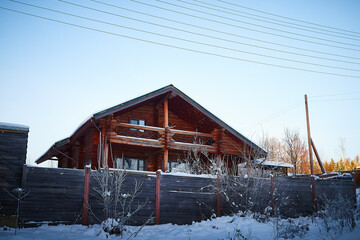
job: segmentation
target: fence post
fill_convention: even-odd
[[[357,185],[356,182],[357,178],[356,177],[356,172],[353,172],[353,176],[354,188],[354,194],[355,204],[355,208],[357,208],[357,201],[356,186]]]
[[[83,208],[82,225],[88,225],[88,217],[89,199],[89,191],[90,173],[90,167],[85,167],[85,174],[84,189],[84,193]]]
[[[316,212],[317,212],[318,209],[317,208],[316,191],[315,186],[315,178],[316,177],[312,176],[312,190],[313,206],[313,211]]]
[[[220,178],[220,174],[218,172],[217,179],[217,217],[220,217],[221,215],[221,198],[220,194],[221,188]]]
[[[276,214],[275,213],[275,205],[274,190],[274,180],[273,175],[271,175],[270,190],[271,199],[272,215]]]
[[[160,192],[161,176],[161,172],[159,169],[156,173],[156,223],[157,225],[160,224]]]

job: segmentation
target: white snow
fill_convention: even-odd
[[[280,167],[282,167],[293,168],[293,164],[284,162],[272,161],[265,160],[261,159],[257,159],[253,162],[256,164],[267,166]]]
[[[342,233],[326,232],[320,220],[315,217],[302,217],[294,219],[283,219],[271,218],[260,223],[250,215],[226,216],[194,223],[190,225],[179,225],[169,224],[146,226],[132,239],[145,240],[175,240],[179,239],[196,240],[206,240],[231,239],[236,231],[240,232],[244,238],[254,240],[262,240],[285,239],[275,235],[281,232],[288,233],[295,229],[307,229],[299,233],[293,238],[287,238],[297,240],[302,239],[307,240],[326,239],[349,240],[356,240],[360,239],[360,219],[357,212],[356,226],[352,232],[346,226]],[[129,236],[139,230],[139,227],[128,227],[128,229],[123,237],[112,235],[107,236],[105,232],[101,231],[101,225],[95,225],[88,227],[80,225],[67,225],[49,226],[45,224],[37,228],[28,228],[17,230],[17,234],[14,236],[14,229],[4,229],[0,227],[0,240],[4,239],[11,240],[69,240],[83,240],[128,239]],[[357,189],[357,193],[358,207],[360,202],[360,189]],[[232,238],[235,239],[244,239],[242,238]]]
[[[289,219],[273,219],[264,223],[259,222],[249,216],[226,216],[187,225],[179,225],[167,224],[161,225],[145,226],[134,239],[149,240],[164,240],[187,239],[199,240],[224,239],[228,239],[227,236],[232,236],[236,230],[240,230],[241,234],[248,239],[273,240],[276,232],[277,227],[282,226],[283,228],[289,224]],[[0,239],[19,240],[31,239],[44,240],[52,239],[53,240],[82,239],[91,240],[114,239],[121,239],[120,236],[111,235],[107,237],[105,233],[101,231],[101,225],[96,225],[88,227],[80,225],[64,225],[52,226],[44,225],[37,228],[27,228],[18,230],[16,236],[13,229],[5,231],[0,228]],[[352,240],[359,239],[360,233],[360,221],[356,222],[358,226],[351,233],[346,227],[341,235],[332,235],[317,225],[317,220],[310,217],[302,218],[292,219],[293,226],[304,226],[310,230],[304,231],[303,237],[297,236],[292,239],[305,239],[309,240],[316,239],[329,239]],[[140,227],[130,227],[123,239],[127,239],[130,234],[137,231]]]
[[[25,131],[29,131],[29,126],[18,124],[2,122],[0,122],[0,129],[12,130]]]

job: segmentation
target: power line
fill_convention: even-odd
[[[340,34],[354,37],[359,38],[360,36],[358,35],[349,34],[347,33],[328,30],[323,29],[315,27],[307,26],[302,24],[292,23],[294,22],[285,21],[273,18],[263,16],[254,14],[247,12],[236,10],[232,8],[228,8],[226,7],[213,4],[206,3],[202,1],[197,0],[193,0],[193,1],[208,5],[213,6],[224,9],[239,13],[257,17],[274,21],[292,25],[303,27],[307,28],[312,29],[329,32],[337,34]]]
[[[282,32],[310,38],[316,39],[324,41],[336,43],[351,46],[360,47],[360,45],[345,43],[337,41],[334,41],[322,38],[295,33],[294,33],[273,28],[251,23],[230,18],[218,15],[203,11],[194,9],[171,3],[161,0],[156,0],[156,1],[173,6],[181,8],[200,13],[217,17],[237,22],[239,22],[254,26],[263,28]],[[209,20],[215,22],[216,22],[239,28],[245,29],[247,30],[254,31],[266,34],[285,38],[314,44],[323,45],[331,47],[349,50],[356,51],[360,51],[360,49],[356,49],[347,47],[342,47],[334,45],[323,43],[307,40],[297,38],[283,35],[254,29],[226,23],[217,21],[212,19]],[[136,0],[132,0],[130,1],[139,2]],[[203,19],[207,19],[202,17],[201,17]]]
[[[143,33],[151,34],[152,35],[159,36],[191,43],[193,43],[205,46],[217,48],[225,50],[237,52],[244,53],[257,56],[266,57],[286,61],[304,64],[323,67],[343,70],[360,72],[360,70],[348,68],[339,67],[307,62],[279,57],[262,54],[250,52],[232,48],[225,47],[217,45],[181,38],[168,35],[140,29],[126,26],[113,23],[99,20],[68,13],[61,11],[52,9],[31,4],[20,2],[21,1],[11,0],[14,2],[25,5],[45,10],[62,14],[91,21],[127,29]],[[101,12],[105,13],[109,13],[104,11],[95,9],[85,6],[64,1],[61,0],[62,2],[76,6]],[[114,14],[110,13],[111,15],[122,16],[120,15]]]
[[[246,16],[239,14],[226,11],[210,7],[207,7],[199,4],[191,3],[187,1],[181,0],[177,0],[177,1],[196,6],[216,11],[228,14],[254,20],[258,21],[272,24],[276,25],[304,31],[331,36],[334,37],[342,38],[350,40],[359,41],[360,41],[360,39],[342,36],[332,34],[324,32],[314,31],[316,30],[311,30],[299,27],[286,25],[287,24],[278,23],[271,21],[261,19],[253,17]],[[214,6],[218,8],[224,9],[228,9],[221,6],[212,4],[197,0],[192,0],[208,6]],[[298,34],[290,32],[292,33],[290,34],[294,34],[298,35]],[[281,31],[279,30],[277,29],[277,31]]]
[[[349,101],[356,100],[360,100],[360,98],[348,98],[346,99],[331,99],[317,100],[313,100],[310,102],[327,102],[342,101]]]
[[[188,33],[195,35],[206,37],[214,39],[228,42],[233,43],[259,48],[273,51],[285,53],[308,57],[332,61],[349,63],[354,64],[360,65],[360,63],[354,62],[344,61],[335,59],[327,58],[320,57],[311,55],[303,54],[281,50],[250,44],[231,40],[200,33],[172,27],[167,25],[163,25],[146,21],[121,15],[89,7],[82,5],[69,2],[63,0],[59,0],[59,1],[72,5],[99,12],[104,13],[111,15],[128,19],[135,21],[153,25],[158,26],[165,28],[183,32]],[[10,1],[12,1],[28,5],[28,4],[13,0]],[[300,62],[303,63],[308,64],[305,62]],[[349,70],[347,69],[341,69],[344,70]],[[116,7],[118,6],[110,5]],[[358,71],[360,70],[356,70],[354,71]],[[107,5],[109,4],[104,4]]]
[[[309,96],[312,98],[319,98],[333,96],[349,95],[360,94],[360,91],[355,91],[355,92],[339,93],[329,94],[323,95]]]
[[[350,33],[356,34],[360,34],[359,32],[351,31],[343,29],[333,27],[319,24],[306,21],[297,19],[284,16],[271,13],[255,9],[232,3],[223,0],[219,0],[217,1],[221,2],[234,6],[250,10],[273,16],[275,16],[281,18],[290,20],[304,23],[316,26],[318,26],[331,29],[338,30]]]
[[[153,41],[135,37],[130,36],[116,33],[102,30],[85,26],[54,19],[37,15],[16,10],[3,7],[0,8],[5,10],[22,14],[46,20],[63,24],[75,27],[103,33],[124,38],[135,40],[161,46],[193,52],[202,54],[206,55],[215,56],[223,58],[228,59],[239,61],[259,64],[269,66],[287,69],[323,74],[335,76],[345,77],[352,78],[356,78],[360,79],[360,76],[349,75],[333,73],[313,70],[294,67],[280,65],[263,62],[256,61],[245,59],[234,57],[208,52],[187,48],[169,44]]]
[[[263,119],[257,122],[251,124],[244,128],[242,129],[245,130],[250,129],[256,127],[257,125],[265,123],[278,117],[296,108],[301,105],[302,105],[302,100],[300,100],[284,108],[278,112],[275,113],[270,115]]]
[[[89,0],[103,5],[104,5],[132,12],[147,16],[164,20],[188,26],[197,28],[214,32],[246,39],[255,41],[274,45],[284,47],[315,53],[323,54],[326,55],[346,58],[360,60],[360,58],[353,57],[335,54],[313,50],[296,47],[277,43],[244,36],[233,33],[226,32],[214,29],[204,27],[192,24],[182,22],[171,19],[158,16],[134,10],[103,2],[95,0]],[[356,64],[360,64],[356,62],[346,61],[336,59],[326,58],[310,55],[293,52],[278,50],[276,51],[283,51],[281,52],[310,57],[317,58],[326,60],[343,62],[345,63]],[[150,5],[155,8],[158,6]],[[250,45],[251,46],[253,46],[260,47],[255,45]],[[146,4],[144,5],[148,5],[150,4]],[[268,48],[266,49],[270,49],[272,48]],[[63,0],[58,0],[61,1]]]

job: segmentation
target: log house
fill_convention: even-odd
[[[194,149],[200,149],[223,159],[230,158],[238,159],[238,163],[266,156],[266,152],[262,149],[218,118],[172,85],[165,87],[113,107],[94,114],[89,118],[69,137],[55,143],[35,162],[38,164],[48,160],[58,160],[58,168],[74,168],[83,169],[88,163],[94,169],[105,167],[147,171],[155,171],[159,169],[166,171],[176,165],[185,153]]]

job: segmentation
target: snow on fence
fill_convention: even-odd
[[[147,202],[144,208],[134,216],[133,221],[128,224],[138,225],[144,223],[150,216],[154,217],[152,223],[160,223],[187,224],[192,222],[210,218],[220,210],[221,215],[229,214],[233,211],[232,205],[249,203],[248,208],[252,210],[262,212],[269,206],[278,210],[282,216],[292,217],[312,214],[322,203],[321,196],[325,195],[329,198],[334,198],[337,193],[355,202],[355,192],[353,178],[327,180],[323,179],[276,177],[269,179],[263,179],[259,186],[259,179],[248,179],[247,192],[243,197],[228,201],[224,195],[219,199],[214,184],[217,178],[178,175],[143,172],[136,173],[128,172],[122,188],[124,193],[130,193],[134,188],[135,180],[142,182],[141,191],[136,201],[141,203]],[[38,222],[59,222],[71,224],[81,222],[91,224],[105,220],[99,194],[93,189],[99,184],[96,178],[97,171],[88,171],[90,182],[88,191],[89,195],[88,208],[84,206],[85,170],[44,168],[24,166],[23,188],[31,193],[23,200],[21,206],[21,217],[25,223]],[[244,192],[244,186],[238,186],[238,192]],[[220,191],[227,186],[222,183]],[[81,217],[88,216],[85,222]],[[88,212],[87,216],[83,211]]]

